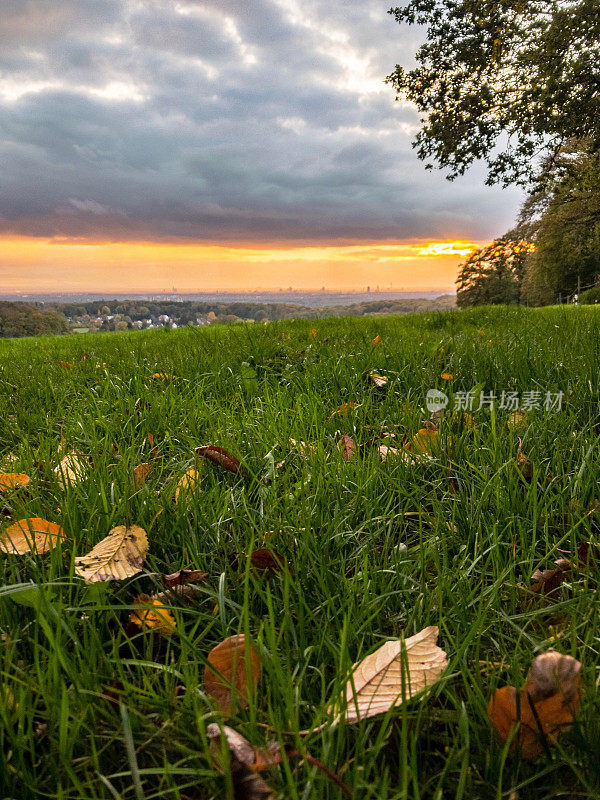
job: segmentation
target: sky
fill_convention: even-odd
[[[474,245],[483,244],[511,227],[521,198],[517,191],[484,186],[485,172],[478,166],[451,184],[440,171],[427,171],[410,146],[420,123],[415,109],[396,98],[384,80],[397,63],[411,65],[422,33],[399,25],[387,14],[388,0],[0,0],[0,292],[177,291],[292,288],[428,290],[452,288],[458,264]]]

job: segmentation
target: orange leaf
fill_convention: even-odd
[[[139,488],[145,483],[149,473],[151,470],[152,464],[147,462],[139,465],[135,467],[133,471],[134,481],[135,487]]]
[[[13,489],[22,488],[26,486],[30,483],[30,477],[21,473],[0,473],[0,493],[5,493]]]
[[[64,531],[59,525],[40,518],[26,518],[18,521],[5,530],[0,538],[0,551],[9,554],[46,553],[61,540],[65,539]]]
[[[423,454],[429,453],[438,446],[438,431],[434,428],[422,428],[415,434],[410,442],[405,445],[405,449],[411,452]]]
[[[518,695],[514,687],[509,686],[496,690],[488,706],[488,715],[502,741],[506,741],[514,727],[521,723],[513,746],[518,747],[523,758],[530,759],[540,755],[549,745],[556,742],[561,732],[569,728],[579,707],[580,697],[580,661],[552,650],[535,658],[525,685]]]
[[[382,340],[380,335],[378,334],[371,342],[372,345],[375,346],[380,344]]]
[[[443,372],[442,374],[441,372],[441,378],[444,380],[453,380],[453,376],[452,374]]]
[[[244,635],[235,635],[227,638],[211,650],[208,655],[203,680],[205,691],[214,698],[219,709],[223,715],[228,716],[234,714],[237,708],[244,708],[248,707],[249,692],[256,688],[261,674],[261,664],[257,651],[250,641],[246,642]]]
[[[316,338],[318,333],[316,328],[312,328],[310,332],[310,337],[312,338]]]
[[[68,362],[60,360],[59,359],[58,364],[64,368],[69,370],[73,368],[72,367],[73,365],[69,362]]]

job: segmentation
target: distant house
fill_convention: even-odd
[[[165,324],[170,323],[170,318],[169,316],[165,314],[161,314],[160,316],[159,314],[158,320],[160,323]]]

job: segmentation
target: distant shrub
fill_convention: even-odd
[[[25,303],[2,301],[0,305],[0,337],[21,337],[45,334],[64,334],[69,332],[69,327],[63,314],[53,311],[47,311]]]
[[[579,296],[579,304],[594,304],[600,302],[600,286],[596,286],[583,292]]]

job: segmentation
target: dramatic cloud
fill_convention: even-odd
[[[0,233],[74,240],[299,244],[455,238],[486,239],[505,230],[514,216],[518,194],[484,187],[481,170],[450,185],[440,173],[427,173],[412,151],[410,143],[419,122],[413,109],[395,101],[392,90],[382,82],[397,61],[408,62],[415,48],[415,31],[401,29],[386,12],[390,3],[383,0],[82,0],[4,0],[0,17],[0,157]]]

